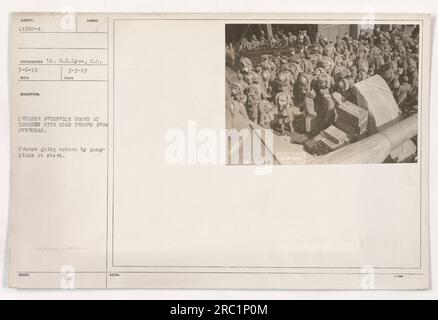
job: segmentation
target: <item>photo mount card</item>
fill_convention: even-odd
[[[429,133],[430,15],[380,14],[365,20],[360,14],[161,14],[91,13],[16,13],[11,16],[10,58],[12,161],[11,178],[10,287],[22,288],[183,288],[240,289],[429,289],[428,181]],[[328,140],[309,149],[304,146],[332,125],[349,136],[340,147]],[[368,114],[366,131],[354,117],[340,115],[343,103],[355,105]],[[348,135],[347,127],[361,135]]]

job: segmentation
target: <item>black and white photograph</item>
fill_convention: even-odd
[[[416,163],[418,156],[418,130],[419,92],[420,50],[421,42],[420,25],[366,24],[226,24],[226,125],[228,130],[232,129],[253,131],[257,129],[273,132],[270,142],[261,137],[261,143],[272,156],[274,164],[301,164],[318,163],[329,164],[352,163],[364,164],[371,163]],[[229,159],[228,164],[236,164]]]
[[[157,311],[160,319],[260,318],[279,319],[291,311],[288,300],[317,299],[373,299],[436,298],[438,219],[430,219],[437,210],[435,183],[438,121],[435,102],[437,28],[431,0],[420,0],[413,4],[398,2],[396,8],[380,0],[365,8],[346,0],[277,3],[257,0],[236,7],[216,1],[212,10],[203,10],[206,0],[193,7],[183,3],[148,6],[140,0],[125,0],[124,7],[112,0],[91,9],[89,2],[59,10],[59,0],[22,1],[3,5],[0,17],[5,23],[0,59],[4,64],[0,94],[0,155],[2,159],[0,169],[0,299],[20,300],[29,299],[127,299],[164,300],[148,307],[147,314]],[[285,305],[268,302],[284,299]]]

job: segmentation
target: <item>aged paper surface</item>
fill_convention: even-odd
[[[428,180],[430,35],[430,18],[426,15],[379,15],[375,16],[311,14],[174,14],[17,13],[11,16],[10,66],[12,147],[10,267],[10,286],[22,288],[175,288],[310,289],[425,289],[429,287]]]

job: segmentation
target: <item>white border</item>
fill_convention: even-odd
[[[73,10],[77,11],[120,12],[271,12],[274,7],[276,12],[337,12],[368,13],[372,12],[387,13],[410,13],[415,12],[436,14],[438,10],[438,2],[430,0],[418,0],[414,2],[392,1],[368,1],[367,7],[350,0],[333,0],[329,3],[319,0],[315,0],[310,3],[304,1],[254,0],[249,3],[242,0],[236,0],[228,2],[193,0],[183,2],[175,0],[150,3],[139,0],[126,0],[122,2],[114,0],[99,0],[95,1],[77,0],[68,2],[60,0],[23,0],[17,3],[0,2],[0,31],[1,37],[0,48],[0,56],[2,64],[0,82],[0,247],[0,272],[2,276],[0,291],[0,299],[34,299],[57,298],[86,299],[90,298],[171,299],[287,299],[328,298],[341,299],[345,298],[368,299],[376,298],[389,299],[426,299],[436,297],[438,292],[438,281],[433,277],[433,289],[428,291],[385,292],[311,291],[241,291],[187,290],[183,291],[173,290],[147,290],[125,291],[118,290],[98,291],[32,291],[8,289],[5,262],[5,252],[7,235],[8,205],[9,123],[8,98],[8,66],[8,13],[15,11],[60,11]],[[438,165],[435,139],[438,135],[438,118],[434,106],[438,92],[431,90],[431,109],[430,113],[431,129],[430,161],[430,195],[437,194],[437,182],[434,175]],[[438,223],[437,212],[438,200],[435,196],[430,198],[431,248],[432,276],[437,269]],[[432,65],[431,88],[434,88],[437,75]],[[436,59],[436,50],[433,50],[432,61]],[[431,29],[435,29],[434,21]],[[432,33],[434,41],[436,33]],[[435,46],[436,40],[431,45]]]

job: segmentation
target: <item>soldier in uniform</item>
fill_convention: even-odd
[[[251,49],[253,50],[257,50],[259,48],[260,44],[259,40],[258,40],[256,35],[255,34],[253,35],[252,36],[250,43],[251,41]]]
[[[342,53],[347,49],[347,45],[346,41],[342,39],[338,36],[336,38],[335,47],[338,51],[338,52]]]
[[[393,69],[388,69],[388,70],[384,72],[382,76],[387,83],[389,87],[393,93],[398,89],[400,85],[399,80],[396,73]]]
[[[325,93],[322,98],[322,102],[321,106],[323,118],[321,117],[322,123],[321,121],[322,129],[323,131],[335,123],[337,119],[337,112],[336,112],[334,99],[330,93]]]
[[[305,129],[308,134],[312,131],[312,121],[317,115],[315,109],[314,99],[316,95],[314,90],[312,90],[312,78],[310,75],[302,73],[298,78],[295,86],[294,97],[294,104],[303,112],[305,120]]]
[[[336,117],[334,107],[348,100],[355,103],[355,94],[352,89],[356,83],[378,74],[383,77],[391,89],[398,104],[406,110],[414,110],[418,102],[418,68],[419,64],[418,45],[418,35],[407,36],[399,32],[383,32],[377,26],[372,33],[362,31],[356,40],[346,34],[343,38],[339,37],[333,42],[316,34],[314,45],[306,31],[300,31],[298,36],[280,29],[274,30],[274,35],[267,40],[263,32],[258,40],[256,36],[242,39],[238,46],[226,45],[227,66],[233,65],[233,60],[242,57],[236,65],[238,81],[243,92],[248,94],[247,100],[233,99],[245,105],[248,117],[264,127],[271,126],[272,111],[269,106],[275,105],[278,110],[277,95],[281,93],[290,98],[291,103],[301,110],[306,120],[306,132],[312,132],[312,120],[317,116],[319,121],[324,127],[332,123]],[[259,50],[263,48],[286,48],[290,51],[283,57],[279,50],[272,50],[274,54],[262,56],[262,61],[254,68],[250,60],[242,54],[245,50]],[[232,102],[232,109],[243,114],[237,102]],[[288,123],[286,114],[283,109],[283,132]],[[281,95],[281,104],[285,98]],[[327,81],[321,81],[325,76]]]
[[[274,112],[272,104],[269,101],[265,100],[261,100],[258,106],[258,124],[263,127],[269,129],[271,128],[271,123],[273,122],[274,118]]]
[[[245,107],[240,101],[234,100],[230,100],[227,106],[228,110],[233,116],[233,117],[237,115],[238,114],[242,116],[243,118],[248,119],[248,116]]]
[[[304,46],[308,46],[311,45],[311,39],[307,32],[307,30],[303,30],[302,33],[303,31],[303,42]]]
[[[261,31],[261,37],[260,35],[259,45],[260,43],[259,47],[263,49],[268,47],[269,46],[269,42],[268,39],[266,39],[264,32],[265,31]]]
[[[290,31],[288,34],[289,44],[292,48],[293,47],[297,44],[297,36],[293,35]]]
[[[399,88],[394,92],[394,97],[398,105],[402,108],[404,107],[407,99],[412,90],[412,88],[410,84],[409,85],[409,80],[407,76],[405,75],[406,76],[401,76]]]
[[[246,104],[246,108],[248,116],[251,121],[256,122],[258,121],[259,111],[259,104],[262,100],[261,95],[259,88],[256,84],[250,84],[246,92],[247,97]]]
[[[348,80],[344,79],[337,84],[336,89],[332,94],[332,97],[335,103],[335,107],[336,107],[342,104],[346,101],[349,101],[355,103],[355,95],[351,86]]]
[[[241,42],[240,49],[241,52],[247,51],[251,50],[251,45],[247,38],[245,37],[243,37]]]
[[[273,88],[274,96],[281,92],[286,94],[291,97],[293,97],[293,89],[294,79],[293,74],[289,71],[281,71],[283,72],[279,73],[273,83]]]
[[[324,46],[324,56],[326,56],[332,59],[334,59],[336,50],[334,46],[330,43]]]
[[[248,84],[244,79],[244,75],[242,73],[238,72],[237,75],[237,79],[236,83],[237,83],[241,86],[242,90],[242,92],[243,94],[246,90],[248,86]]]
[[[294,131],[293,122],[292,104],[292,100],[290,96],[283,92],[278,92],[275,98],[275,102],[278,110],[278,122],[282,135],[286,134],[285,133],[285,129],[286,125],[288,125],[291,133],[295,132]]]

